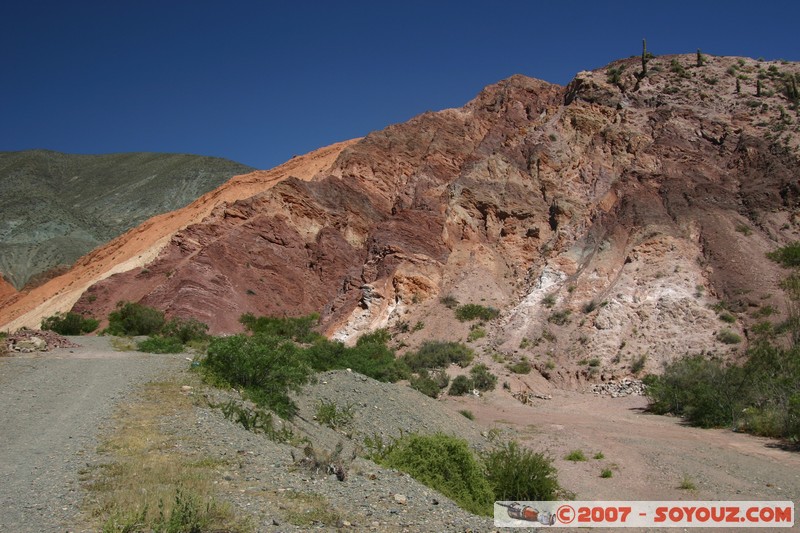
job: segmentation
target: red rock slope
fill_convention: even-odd
[[[187,226],[201,221],[217,206],[252,196],[266,190],[291,176],[301,180],[308,180],[331,164],[339,152],[356,141],[347,141],[323,148],[293,159],[269,171],[259,171],[234,177],[229,182],[206,194],[184,208],[155,217],[83,257],[66,273],[30,291],[14,294],[0,306],[0,327],[4,330],[13,330],[23,326],[38,327],[42,317],[49,316],[56,312],[69,310],[88,287],[111,275],[142,266],[153,260],[174,234]]]

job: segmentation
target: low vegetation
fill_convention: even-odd
[[[483,306],[478,304],[467,304],[456,307],[455,311],[455,315],[457,319],[463,322],[474,320],[480,320],[487,321],[495,319],[499,316],[499,312],[496,308]]]
[[[576,462],[580,462],[587,461],[587,458],[582,450],[578,449],[572,451],[565,456],[565,460]]]
[[[145,387],[141,401],[122,407],[117,415],[113,433],[106,437],[98,449],[107,459],[100,465],[80,472],[89,496],[89,514],[100,523],[103,532],[158,531],[162,532],[239,531],[248,529],[247,525],[236,520],[229,506],[215,500],[213,480],[216,476],[215,470],[225,462],[208,456],[200,459],[177,452],[173,438],[160,430],[160,421],[165,414],[176,416],[189,412],[190,399],[180,393],[180,385],[174,382],[150,383]]]
[[[241,424],[246,430],[263,434],[269,439],[275,442],[283,443],[293,441],[295,438],[293,431],[284,423],[278,423],[275,421],[272,413],[259,408],[255,408],[247,406],[241,402],[231,400],[223,404],[208,404],[213,408],[219,408],[226,419]]]
[[[529,374],[532,368],[531,363],[526,359],[517,362],[513,364],[508,365],[507,368],[512,372],[518,374]]]
[[[780,248],[772,252],[767,253],[767,257],[785,267],[800,267],[800,241],[798,241]]]
[[[458,396],[470,393],[474,388],[472,380],[468,377],[464,375],[459,375],[454,378],[452,382],[448,391],[448,395]]]
[[[188,345],[195,346],[205,346],[211,337],[207,334],[208,325],[193,318],[186,319],[177,317],[166,322],[146,339],[137,343],[136,349],[143,352],[160,354],[171,353],[182,353]],[[157,312],[155,309],[145,308]]]
[[[390,336],[386,330],[378,330],[359,339],[354,347],[346,347],[343,343],[330,341],[312,330],[318,319],[315,315],[293,318],[254,317],[246,315],[241,320],[252,333],[211,339],[206,357],[200,366],[208,379],[215,383],[243,388],[250,399],[260,406],[273,410],[281,417],[290,418],[296,413],[296,406],[289,397],[290,392],[299,390],[309,379],[313,372],[347,368],[381,381],[392,382],[409,377],[409,370],[387,345]]]
[[[785,349],[762,341],[750,350],[748,360],[740,365],[726,364],[719,360],[699,355],[682,358],[668,365],[661,376],[647,376],[645,381],[652,411],[658,413],[671,413],[682,416],[691,424],[703,427],[729,427],[765,436],[800,439],[800,348]]]
[[[291,418],[297,413],[297,407],[289,396],[290,391],[299,392],[301,386],[307,383],[312,371],[300,347],[291,341],[280,337],[258,334],[253,336],[239,335],[213,339],[209,346],[207,356],[203,362],[203,367],[208,373],[224,383],[245,389],[249,398],[260,406],[269,408],[284,418]]]
[[[452,295],[448,295],[441,297],[439,301],[446,307],[450,309],[456,309],[459,304],[458,300]]]
[[[326,400],[322,400],[318,403],[315,414],[315,417],[318,422],[333,429],[337,429],[349,426],[352,423],[354,415],[352,405],[339,406],[334,402]]]
[[[782,284],[790,301],[788,321],[774,328],[770,322],[761,322],[753,326],[754,339],[744,362],[737,364],[727,364],[721,360],[700,355],[687,356],[666,366],[662,375],[645,377],[651,410],[657,413],[672,413],[683,417],[691,424],[703,427],[728,427],[764,436],[784,438],[792,442],[800,441],[800,305],[800,278],[795,270]],[[787,267],[800,267],[800,243],[794,243],[767,254],[769,258]],[[717,337],[724,342],[740,342],[740,337],[729,330],[723,330]]]
[[[474,366],[470,371],[471,380],[474,388],[483,392],[493,390],[496,386],[498,380],[496,376],[489,371],[488,367],[484,364],[481,363]]]
[[[499,445],[493,449],[479,454],[472,452],[465,440],[439,433],[431,435],[412,434],[403,436],[386,444],[379,440],[366,442],[370,450],[370,458],[382,465],[408,473],[418,481],[441,492],[463,508],[473,513],[488,516],[492,514],[492,505],[495,500],[551,500],[557,497],[560,489],[557,479],[557,472],[550,459],[512,442]]]
[[[687,474],[685,474],[679,483],[678,488],[682,490],[696,490],[696,485],[693,479]]]
[[[379,450],[375,450],[371,456],[374,461],[384,466],[397,469],[410,475],[418,481],[440,492],[454,501],[461,507],[473,513],[486,516],[491,515],[494,496],[491,486],[485,475],[481,464],[471,451],[466,441],[452,436],[441,434],[428,435],[410,434],[394,440]]]
[[[178,338],[168,337],[154,336],[137,343],[136,346],[138,351],[149,353],[161,354],[174,353],[180,353],[184,351],[184,346]]]
[[[483,454],[482,456],[488,479],[497,500],[538,501],[556,500],[560,489],[557,478],[557,470],[552,464],[552,460],[540,453],[536,453],[531,450],[511,441]]]
[[[58,313],[42,320],[41,325],[41,330],[49,330],[62,335],[68,335],[75,336],[90,333],[98,328],[100,322],[93,318],[87,318],[80,314],[71,312],[65,313]]]
[[[401,360],[413,371],[418,371],[423,369],[444,368],[454,363],[463,368],[469,365],[475,355],[472,350],[464,344],[455,342],[433,341],[428,341],[422,345],[419,349],[404,356]]]
[[[473,342],[482,338],[486,337],[487,333],[483,327],[478,326],[471,328],[467,338],[467,342]]]
[[[724,329],[719,331],[717,335],[717,339],[721,342],[725,344],[737,344],[741,342],[741,337],[734,332],[728,329]]]
[[[109,314],[109,325],[103,332],[104,334],[120,336],[128,336],[153,335],[158,334],[166,322],[164,313],[153,308],[142,305],[138,303],[120,301],[117,305],[116,310]]]
[[[441,391],[447,387],[450,381],[449,377],[444,371],[440,369],[431,374],[427,370],[423,369],[416,375],[411,377],[409,381],[410,386],[416,390],[432,398],[437,398]]]

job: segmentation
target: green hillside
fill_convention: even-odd
[[[253,168],[225,159],[184,154],[130,153],[99,155],[75,155],[43,150],[0,152],[0,272],[19,290],[34,277],[58,266],[70,265],[81,256],[154,215],[182,207],[236,175],[251,172]]]

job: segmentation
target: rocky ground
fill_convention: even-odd
[[[489,433],[518,440],[554,458],[562,485],[579,499],[774,500],[800,500],[800,455],[780,448],[777,442],[722,430],[702,430],[683,426],[678,419],[645,414],[646,399],[636,393],[616,398],[610,395],[553,390],[524,404],[500,389],[481,397],[447,397],[434,401],[402,385],[383,384],[347,371],[322,373],[296,397],[300,412],[292,426],[296,436],[304,436],[312,443],[278,444],[229,420],[216,405],[241,400],[236,392],[213,389],[203,385],[185,357],[113,352],[106,338],[80,338],[81,348],[60,348],[47,353],[22,354],[0,360],[0,426],[0,468],[4,482],[0,488],[0,531],[93,531],[99,527],[86,513],[85,474],[114,459],[107,449],[98,450],[98,443],[118,429],[119,422],[112,415],[121,404],[138,401],[138,391],[147,380],[161,381],[192,400],[184,408],[159,417],[157,431],[169,437],[171,453],[202,458],[215,466],[211,475],[217,499],[229,503],[236,516],[247,518],[255,531],[302,531],[310,529],[348,529],[370,531],[493,531],[492,520],[467,514],[443,496],[404,475],[355,456],[365,436],[391,436],[403,431],[442,431],[465,438],[478,448],[489,446]],[[353,420],[332,430],[315,420],[317,407],[324,400],[349,409]],[[583,450],[589,460],[575,463],[563,458],[574,449]],[[343,463],[346,475],[337,477],[326,465]],[[677,488],[687,476],[697,486],[692,491]],[[465,409],[475,413],[474,423],[457,412]],[[600,478],[602,468],[612,469],[612,478]]]

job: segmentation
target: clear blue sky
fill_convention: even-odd
[[[698,47],[710,54],[800,60],[800,2],[792,1],[571,1],[347,1],[223,2],[159,0],[49,1],[6,1],[0,13],[0,150],[42,148],[75,153],[101,153],[135,151],[183,152],[226,157],[260,168],[269,168],[291,157],[337,141],[360,136],[429,110],[462,106],[483,87],[517,72],[564,85],[580,70],[599,68],[618,58],[640,53],[643,36],[654,54],[693,53]]]

